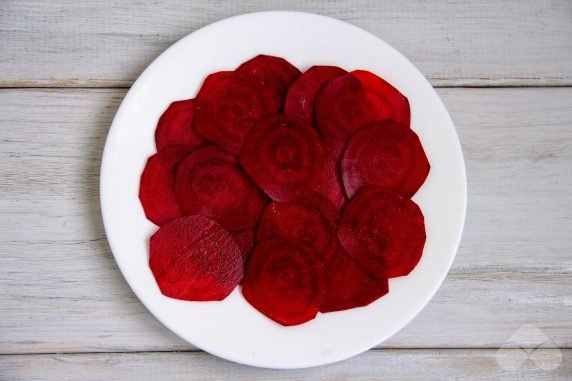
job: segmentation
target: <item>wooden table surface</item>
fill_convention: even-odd
[[[269,1],[146,1],[4,0],[0,2],[0,240],[0,380],[66,380],[159,379],[180,380],[425,379],[572,379],[572,0],[399,1],[391,0]],[[149,314],[127,286],[113,259],[102,227],[98,196],[100,158],[110,123],[127,89],[150,61],[176,40],[212,22],[236,14],[267,9],[291,9],[331,15],[371,31],[405,54],[429,78],[448,108],[458,130],[467,165],[469,198],[466,228],[456,260],[443,286],[423,312],[398,334],[367,353],[333,365],[297,371],[272,371],[238,365],[205,354],[172,334]]]

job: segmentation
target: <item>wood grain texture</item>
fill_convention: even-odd
[[[190,345],[177,338],[151,316],[133,295],[116,267],[105,238],[100,217],[98,189],[100,159],[109,125],[125,91],[109,89],[83,90],[0,89],[0,234],[2,241],[0,260],[0,353],[11,354],[69,352],[96,352],[194,349]],[[413,322],[385,343],[384,347],[419,348],[493,348],[501,346],[522,324],[532,324],[540,328],[559,347],[572,347],[572,236],[571,232],[572,158],[572,88],[532,88],[528,89],[443,89],[439,91],[451,113],[460,135],[466,159],[469,183],[469,202],[466,228],[459,253],[449,276],[433,300]]]
[[[295,0],[287,2],[276,0],[261,2],[254,0],[238,1],[204,0],[189,1],[181,0],[149,1],[129,0],[113,2],[62,0],[47,1],[35,0],[3,0],[0,7],[0,87],[104,87],[129,86],[152,60],[175,41],[209,23],[237,14],[265,10],[292,10],[320,13],[344,20],[363,28],[382,38],[406,55],[437,86],[557,86],[572,85],[572,2],[568,0],[506,0],[501,5],[495,0],[475,1],[453,0],[446,1],[340,0],[321,1]]]
[[[569,380],[572,375],[572,350],[539,349],[533,353],[533,360],[524,361],[528,356],[521,348],[507,351],[485,350],[375,350],[343,362],[322,367],[291,371],[259,369],[235,364],[201,353],[157,353],[50,355],[0,356],[0,378],[13,381],[22,381],[109,380],[183,380],[187,381],[231,379],[236,381],[251,380],[346,380],[350,381],[419,379],[428,380],[461,379],[466,380],[508,380],[523,379],[546,380]]]

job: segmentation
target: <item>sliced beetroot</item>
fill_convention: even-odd
[[[246,229],[255,225],[266,203],[266,198],[262,193],[240,168],[237,157],[217,147],[209,146],[192,152],[178,167],[175,184],[175,194],[180,207],[183,214],[200,214],[211,218],[229,230],[234,231]]]
[[[369,71],[361,70],[356,70],[351,73],[362,83],[366,91],[367,100],[374,106],[378,113],[378,120],[392,120],[407,126],[410,126],[410,107],[408,99],[398,90],[386,81],[378,76]]]
[[[338,229],[338,238],[343,247],[361,269],[373,277],[378,278],[392,278],[409,274],[421,258],[426,237],[423,214],[417,204],[411,200],[393,191],[381,188],[369,187],[361,190],[346,206]]]
[[[256,231],[257,230],[253,227],[240,231],[232,232],[233,237],[237,244],[241,252],[244,261],[246,262],[254,246]]]
[[[408,126],[410,121],[409,104],[406,97],[388,83],[370,72],[362,71],[355,71],[336,78],[328,82],[319,93],[315,102],[315,114],[317,126],[328,142],[344,142],[360,128],[377,121],[388,120],[394,120]]]
[[[252,129],[247,138],[240,156],[240,162],[245,170],[264,192],[274,200],[282,202],[296,200],[310,193],[316,186],[321,175],[323,164],[323,156],[321,138],[313,127],[291,116],[276,114],[264,118]]]
[[[245,298],[252,306],[271,319],[285,326],[301,324],[314,318],[318,311],[322,301],[324,290],[323,265],[314,250],[301,242],[291,239],[278,238],[262,241],[257,244],[247,263],[243,282],[242,291]]]
[[[193,121],[194,105],[194,99],[173,102],[162,115],[159,120],[155,134],[155,140],[158,151],[174,145],[186,145],[192,147],[200,147],[207,143],[202,137],[195,132],[192,125]]]
[[[276,113],[282,105],[273,98],[272,91],[250,76],[243,73],[226,71],[209,75],[206,79],[198,93],[195,101],[194,118],[193,124],[196,131],[206,139],[230,152],[237,154],[240,152],[243,142],[249,131],[263,115]]]
[[[270,238],[279,237],[296,239],[314,248],[322,258],[328,257],[337,242],[336,230],[339,222],[339,215],[336,207],[327,199],[316,193],[312,193],[308,196],[295,202],[280,203],[276,202],[270,203],[263,212],[258,228],[256,239],[258,241]]]
[[[231,293],[243,276],[243,260],[239,249],[229,232],[212,220],[203,216],[186,216],[174,220],[164,225],[150,239],[150,267],[161,291],[164,295],[175,299],[197,301],[208,301],[221,300]]]
[[[360,269],[338,244],[338,250],[329,258],[324,267],[326,290],[324,300],[319,310],[323,313],[344,310],[368,305],[388,293],[389,287],[387,279],[375,279]]]
[[[145,213],[147,219],[159,226],[171,220],[180,216],[181,212],[176,199],[174,191],[176,170],[179,163],[192,151],[193,147],[181,146],[171,146],[151,156],[148,160],[141,176],[139,194],[139,198]]]
[[[424,182],[428,174],[430,166],[418,136],[409,128],[393,121],[385,121],[371,124],[361,129],[352,136],[346,148],[341,163],[342,177],[346,192],[350,198],[362,188],[366,186],[377,186],[394,190],[409,198],[414,195]]]
[[[284,59],[279,57],[264,55],[259,55],[242,64],[235,70],[238,72],[247,73],[262,83],[264,87],[270,89],[276,103],[279,104],[281,109],[285,99],[288,88],[301,74],[297,68]]]
[[[325,144],[324,164],[320,179],[315,189],[315,191],[328,199],[340,210],[347,203],[348,199],[345,192],[340,169],[340,163],[342,152],[344,147],[340,145]]]
[[[314,124],[314,102],[317,95],[327,82],[342,75],[348,73],[344,70],[335,66],[313,66],[296,79],[290,86],[288,90],[284,106],[284,113],[297,117],[311,124]]]

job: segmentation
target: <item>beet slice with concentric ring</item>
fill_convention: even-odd
[[[340,162],[344,146],[333,144],[324,144],[324,148],[325,152],[324,157],[324,163],[323,170],[317,185],[315,191],[328,199],[340,210],[341,210],[348,200],[343,185],[340,167]]]
[[[358,70],[338,77],[328,82],[319,93],[315,102],[315,115],[318,128],[328,142],[346,142],[352,134],[362,127],[377,121],[386,120],[393,120],[409,126],[410,118],[409,104],[407,98],[387,82],[370,72]]]
[[[239,248],[229,232],[214,221],[204,216],[197,215],[178,218],[162,226],[150,239],[150,253],[149,264],[161,292],[166,296],[177,299],[195,301],[215,301],[222,300],[232,292],[243,276],[243,261]]]
[[[204,82],[196,97],[193,124],[195,129],[202,137],[234,154],[238,154],[249,131],[263,115],[276,113],[281,106],[274,98],[271,90],[265,87],[249,75],[242,73],[226,71],[209,75]]]
[[[198,148],[208,143],[198,134],[194,130],[192,125],[194,109],[194,99],[189,99],[172,102],[160,118],[155,133],[155,139],[157,150],[161,150],[174,145],[185,145]]]
[[[284,113],[297,117],[311,124],[314,124],[314,103],[317,95],[327,82],[348,72],[336,66],[313,66],[297,78],[290,86],[288,90],[284,106]]]
[[[240,65],[235,71],[250,75],[261,83],[266,88],[271,90],[275,102],[280,105],[281,110],[289,87],[301,74],[298,69],[283,58],[266,55],[259,55]]]
[[[313,127],[296,118],[287,115],[275,114],[264,118],[252,129],[247,138],[240,156],[240,162],[245,170],[264,192],[275,201],[283,202],[296,200],[305,196],[311,192],[317,184],[321,175],[323,164],[323,156],[321,138]]]
[[[430,170],[430,166],[418,136],[409,128],[393,121],[375,122],[363,128],[354,134],[348,143],[341,162],[342,177],[347,196],[351,198],[362,188],[366,186],[377,186],[394,190],[409,198],[414,195],[424,182]]]
[[[257,241],[277,237],[296,239],[315,249],[318,254],[324,258],[330,255],[337,240],[336,230],[339,223],[339,215],[336,207],[327,199],[316,193],[312,193],[308,196],[295,202],[272,202],[265,209],[260,220],[256,237]]]
[[[182,161],[177,170],[175,185],[175,194],[180,207],[183,214],[201,214],[213,219],[229,230],[233,231],[242,230],[254,226],[257,222],[267,202],[267,198],[246,175],[238,165],[238,158],[218,147],[210,146],[195,151]]]
[[[242,288],[243,297],[256,309],[274,321],[285,326],[298,325],[313,319],[316,315],[322,302],[324,290],[323,265],[318,256],[312,248],[296,240],[281,238],[276,238],[258,242],[247,263]]]
[[[346,253],[338,242],[338,248],[333,255],[328,258],[324,268],[326,290],[324,299],[320,308],[320,312],[324,313],[344,310],[368,305],[388,293],[389,289],[388,279],[375,279],[360,269]]]
[[[147,219],[159,226],[182,215],[174,193],[176,168],[179,164],[193,149],[193,147],[183,146],[171,146],[155,154],[149,158],[143,171],[140,181],[139,198],[145,213]]]
[[[423,214],[416,203],[394,191],[373,187],[368,187],[361,190],[346,206],[338,229],[338,238],[343,247],[361,269],[373,277],[378,278],[390,278],[402,276],[409,274],[417,264],[421,258],[426,238]]]

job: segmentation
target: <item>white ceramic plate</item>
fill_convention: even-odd
[[[217,22],[188,35],[160,55],[140,76],[125,98],[114,120],[107,139],[101,167],[101,205],[106,234],[118,265],[131,288],[152,314],[177,335],[205,351],[235,362],[270,368],[302,368],[330,363],[348,358],[375,346],[401,329],[428,303],[444,279],[453,261],[463,229],[466,204],[466,179],[462,151],[452,122],[442,102],[427,80],[404,56],[375,36],[352,25],[330,18],[312,14],[289,12],[263,12],[243,15]],[[187,302],[170,299],[162,295],[148,266],[148,239],[157,228],[146,219],[138,198],[140,176],[147,158],[155,152],[154,133],[158,118],[172,101],[194,97],[201,83],[208,74],[221,70],[231,70],[259,53],[283,57],[303,71],[313,65],[337,65],[347,70],[362,69],[370,70],[390,82],[410,99],[412,128],[419,135],[432,167],[426,182],[414,198],[425,215],[427,239],[422,259],[411,275],[390,280],[390,293],[367,307],[319,315],[307,324],[285,328],[265,317],[246,302],[238,289],[222,302]]]

